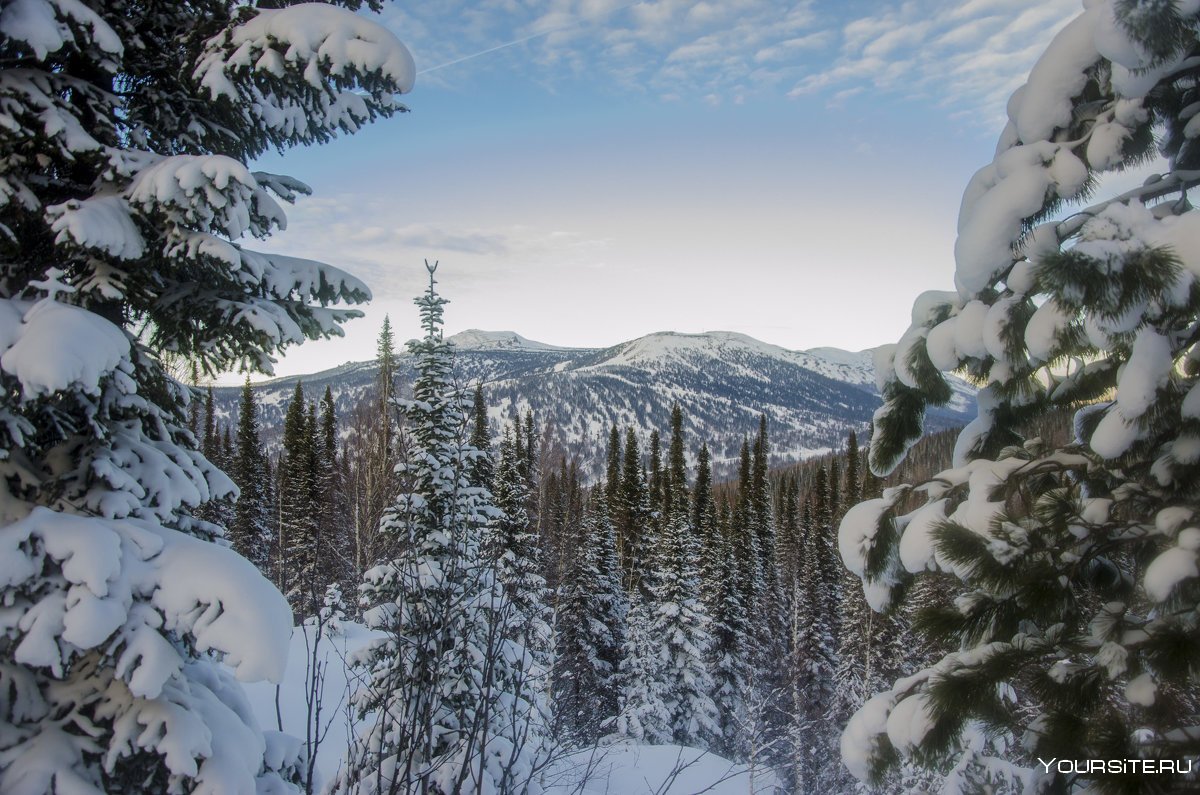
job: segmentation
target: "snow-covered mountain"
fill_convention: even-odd
[[[457,347],[456,369],[464,386],[483,382],[495,431],[516,412],[532,409],[539,424],[549,422],[555,443],[579,455],[587,475],[599,475],[610,426],[634,426],[644,444],[652,428],[666,436],[671,405],[678,400],[684,412],[686,431],[695,449],[702,440],[708,442],[719,476],[733,473],[743,436],[755,433],[761,412],[769,417],[773,464],[781,464],[813,456],[842,445],[849,429],[864,431],[879,403],[870,351],[850,352],[832,348],[792,351],[732,332],[693,334],[660,332],[602,349],[563,348],[529,340],[515,333],[472,330],[450,337]],[[374,386],[376,374],[375,362],[353,363],[309,376],[282,378],[257,386],[266,425],[278,428],[299,379],[309,400],[318,399],[328,384],[342,417]],[[930,430],[964,424],[973,414],[973,389],[958,381],[953,403],[929,416]],[[219,415],[229,418],[236,409],[237,389],[216,389]]]

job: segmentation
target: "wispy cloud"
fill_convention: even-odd
[[[974,0],[960,5],[942,0],[909,0],[882,6],[876,13],[845,21],[835,34],[839,39],[838,55],[829,64],[802,77],[789,91],[795,97],[828,92],[839,96],[857,86],[909,96],[924,96],[965,115],[980,115],[989,126],[1004,107],[1008,96],[1022,82],[1034,60],[1054,36],[1081,9],[1078,0]]]
[[[440,2],[387,7],[385,20],[413,48],[425,80],[448,86],[490,69],[511,69],[530,81],[558,91],[567,81],[581,81],[667,100],[702,100],[717,104],[760,92],[801,97],[815,95],[836,106],[859,92],[854,89],[922,97],[950,108],[952,113],[977,114],[989,127],[1053,35],[1080,10],[1079,0],[891,0],[870,4],[872,14],[850,16],[843,5],[805,0],[787,3],[769,0],[444,0]]]
[[[396,204],[349,195],[306,199],[288,210],[290,230],[273,236],[268,250],[325,261],[349,271],[370,284],[377,299],[404,298],[419,290],[421,273],[412,266],[424,259],[454,258],[456,271],[474,289],[490,289],[503,280],[541,268],[578,267],[595,266],[605,254],[609,241],[588,238],[569,230],[541,228],[529,225],[473,226],[456,221],[407,223]]]

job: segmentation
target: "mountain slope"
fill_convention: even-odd
[[[599,476],[610,426],[633,426],[644,444],[652,428],[666,433],[672,403],[680,402],[691,448],[708,441],[718,477],[733,473],[743,436],[756,432],[759,415],[765,412],[769,418],[773,464],[792,462],[841,446],[849,429],[864,431],[879,404],[869,351],[855,353],[828,348],[794,352],[731,331],[699,334],[655,333],[605,349],[561,348],[528,340],[512,332],[470,331],[451,337],[457,346],[456,371],[465,388],[483,382],[495,431],[515,413],[532,410],[539,424],[549,423],[550,442],[579,456],[586,475]],[[256,387],[263,405],[264,425],[278,427],[299,379],[309,400],[317,400],[328,384],[343,418],[373,387],[377,371],[373,362],[350,364],[302,378],[281,378]],[[964,424],[973,414],[973,389],[959,381],[952,405],[929,416],[929,430]],[[228,419],[236,409],[237,389],[217,389],[218,415]],[[406,369],[411,360],[401,354],[401,364]],[[410,375],[402,376],[401,390]]]

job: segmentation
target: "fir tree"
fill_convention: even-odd
[[[639,587],[642,579],[646,536],[648,531],[649,503],[644,481],[636,436],[632,428],[627,428],[622,463],[620,487],[617,494],[614,515],[620,556],[624,575],[623,579],[626,589],[631,592]]]
[[[298,381],[284,418],[281,456],[278,471],[278,483],[280,508],[279,553],[276,584],[287,596],[298,619],[311,615],[319,606],[318,577],[317,567],[320,556],[317,548],[318,520],[314,495],[316,491],[314,464],[314,436],[302,384]]]
[[[546,582],[542,575],[542,557],[537,535],[531,524],[526,507],[529,503],[528,484],[523,472],[525,462],[518,457],[512,434],[507,427],[501,440],[499,464],[494,475],[494,505],[503,513],[490,523],[486,540],[488,554],[495,568],[497,579],[502,586],[515,614],[512,626],[520,642],[536,656],[539,664],[545,665],[550,640],[549,615],[546,604]]]
[[[614,530],[605,505],[594,500],[583,522],[582,546],[576,555],[559,603],[552,687],[552,702],[560,735],[574,745],[587,746],[597,742],[618,713],[620,693],[619,672],[625,638],[625,624],[628,607],[616,551]]]
[[[273,544],[268,487],[270,476],[266,469],[268,462],[260,441],[257,400],[247,375],[240,397],[236,454],[230,474],[240,491],[229,533],[234,549],[265,573],[269,573],[270,550]]]
[[[320,415],[316,431],[317,439],[314,448],[316,455],[315,479],[318,514],[319,518],[318,547],[320,557],[318,586],[323,594],[328,592],[329,587],[336,584],[340,593],[356,584],[358,574],[354,570],[353,557],[349,550],[351,541],[347,519],[349,512],[343,481],[339,450],[339,423],[331,387],[327,385],[320,402]]]
[[[396,355],[394,335],[391,328],[390,317],[385,314],[377,341],[377,350],[376,359],[379,408],[382,414],[390,417],[392,409],[392,402],[396,396],[396,379],[398,375],[398,364]]]
[[[412,86],[412,58],[386,29],[333,3],[266,8],[229,0],[170,3],[35,1],[5,4],[0,17],[0,66],[5,122],[0,128],[0,315],[6,318],[0,386],[0,520],[6,540],[0,668],[0,792],[287,792],[295,784],[294,756],[259,728],[237,682],[282,676],[288,641],[287,605],[250,564],[220,543],[221,529],[195,517],[201,503],[233,496],[234,486],[203,454],[187,422],[187,389],[171,376],[165,361],[173,355],[196,361],[203,375],[242,367],[269,373],[275,356],[293,344],[333,335],[354,312],[332,304],[361,302],[370,296],[364,284],[324,264],[253,251],[244,242],[265,238],[286,219],[279,203],[308,190],[291,178],[249,170],[247,163],[265,153],[323,141],[401,109],[394,96]],[[336,65],[322,54],[328,49],[355,54]]]
[[[734,548],[731,527],[731,514],[728,503],[723,503],[705,559],[711,561],[711,581],[706,589],[709,595],[710,640],[706,655],[707,666],[712,682],[711,696],[718,719],[717,733],[710,741],[712,750],[729,758],[744,758],[747,749],[745,699],[749,692],[751,679],[750,651],[753,647],[749,625],[749,618],[740,584],[739,560]]]
[[[661,529],[666,510],[664,498],[666,487],[661,455],[661,440],[657,430],[652,430],[648,442],[649,458],[649,469],[644,479],[647,483],[652,532],[656,532]]]
[[[924,484],[900,485],[853,508],[842,522],[840,546],[847,567],[862,577],[868,602],[878,610],[924,586],[935,602],[917,617],[924,639],[945,650],[937,661],[872,698],[849,722],[843,738],[847,766],[864,780],[898,758],[939,766],[948,771],[945,787],[972,791],[1016,785],[1048,791],[1126,792],[1183,785],[1179,777],[1057,772],[1036,759],[1171,759],[1196,754],[1196,618],[1200,597],[1196,537],[1200,459],[1193,452],[1200,432],[1194,351],[1200,296],[1194,281],[1196,246],[1180,231],[1196,224],[1187,195],[1200,155],[1193,138],[1197,10],[1166,2],[1097,2],[1057,35],[1009,106],[1009,119],[992,163],[978,172],[965,193],[959,217],[954,294],[924,294],[913,312],[913,325],[882,364],[884,406],[876,415],[870,458],[878,475],[891,470],[918,434],[924,408],[949,399],[943,372],[960,370],[979,379],[978,417],[960,433],[949,467]],[[1055,220],[1066,203],[1087,199],[1100,174],[1145,161],[1157,143],[1164,158],[1143,185]],[[1074,438],[1063,444],[1025,433],[1029,422],[1063,409],[1075,411]]]
[[[605,501],[611,514],[617,503],[617,495],[620,487],[621,479],[622,448],[620,434],[615,424],[610,430],[606,461],[605,494]]]
[[[672,513],[657,539],[649,625],[651,636],[659,645],[661,688],[664,705],[669,715],[670,736],[676,744],[705,748],[710,740],[720,735],[715,706],[710,695],[715,687],[704,662],[710,644],[708,617],[699,598],[699,582],[697,564],[699,550],[685,512]]]
[[[442,336],[443,299],[435,292],[434,266],[428,266],[431,286],[418,300],[425,336],[409,344],[418,371],[411,400],[397,401],[406,421],[407,455],[398,466],[406,487],[383,518],[383,531],[399,537],[400,556],[368,571],[362,591],[372,608],[364,615],[369,626],[385,634],[359,656],[370,682],[354,697],[361,714],[375,716],[352,753],[352,761],[335,788],[338,792],[523,793],[540,767],[544,734],[530,654],[514,641],[516,614],[483,558],[484,528],[499,516],[487,491],[469,483],[468,469],[478,452],[468,444],[468,409],[452,378],[453,347]]]
[[[491,436],[485,399],[482,384],[476,386],[474,393],[472,411],[472,429],[470,444],[481,453],[473,463],[471,474],[473,484],[490,490],[492,486],[493,469]]]
[[[851,430],[848,435],[846,458],[846,472],[845,505],[850,506],[858,503],[863,498],[863,486],[861,453],[855,431]]]

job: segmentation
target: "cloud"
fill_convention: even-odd
[[[529,225],[479,226],[457,222],[404,222],[402,208],[382,200],[364,200],[360,195],[349,195],[304,199],[288,210],[289,229],[272,236],[268,250],[327,262],[350,272],[368,282],[377,298],[405,298],[419,288],[420,272],[414,267],[424,259],[453,259],[456,272],[481,289],[492,289],[503,279],[528,278],[531,270],[591,266],[605,253],[610,241],[585,237],[567,229],[544,229]]]
[[[443,0],[437,3],[409,4],[403,9],[385,5],[385,23],[412,49],[421,81],[449,87],[502,64],[553,90],[572,80],[600,82],[621,91],[699,99],[712,94],[734,96],[799,77],[803,59],[835,42],[828,32],[819,29],[815,0],[651,0],[486,0],[474,3],[463,0]],[[778,76],[766,81],[756,71],[768,61]]]
[[[901,3],[889,3],[872,14],[845,21],[838,33],[838,54],[828,65],[799,77],[788,93],[793,97],[829,93],[834,104],[848,96],[846,92],[859,87],[930,99],[966,117],[973,117],[990,126],[997,120],[1010,92],[1022,83],[1033,63],[1054,36],[1080,10],[1078,0],[973,0],[960,4],[939,0],[907,0]]]
[[[799,98],[817,94],[835,107],[853,96],[882,92],[925,99],[993,125],[1009,94],[1023,80],[1036,57],[1060,28],[1080,10],[1078,0],[887,0],[865,5],[872,13],[852,15],[845,9],[864,5],[771,0],[442,0],[438,2],[385,7],[385,22],[412,48],[424,81],[450,86],[505,68],[553,92],[569,90],[576,81],[646,96],[708,102],[766,93]]]

